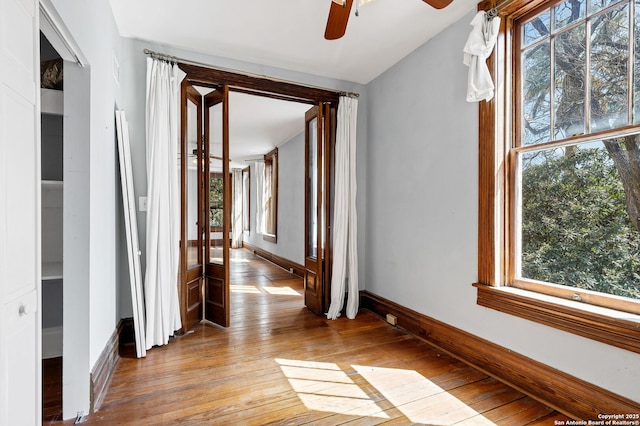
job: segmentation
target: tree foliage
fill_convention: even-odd
[[[601,148],[579,148],[567,154],[557,156],[550,153],[540,153],[526,165],[523,172],[522,229],[522,275],[528,278],[612,294],[640,299],[640,235],[630,221],[625,209],[625,193],[616,168],[607,151]]]

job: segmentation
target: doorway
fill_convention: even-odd
[[[331,164],[330,156],[335,134],[334,127],[338,93],[314,88],[250,77],[184,64],[179,65],[187,75],[183,87],[181,159],[182,217],[182,234],[179,288],[183,333],[204,318],[225,327],[230,325],[231,270],[233,263],[230,257],[232,230],[232,170],[234,138],[230,133],[229,116],[237,111],[233,97],[247,96],[255,98],[293,102],[304,107],[299,113],[299,135],[303,149],[297,161],[301,171],[298,180],[305,198],[298,200],[299,216],[304,222],[304,235],[299,231],[296,236],[301,244],[299,254],[305,254],[298,269],[305,275],[305,282],[314,291],[305,293],[305,305],[320,316],[328,309],[330,268],[330,217],[329,212]],[[260,209],[264,209],[262,221],[255,221],[249,226],[242,225],[243,241],[251,241],[246,245],[257,254],[267,253],[267,258],[273,255],[260,247],[252,247],[256,237],[274,244],[279,244],[281,230],[288,227],[286,221],[277,216],[285,211],[290,214],[292,206],[282,210],[283,203],[271,203],[280,191],[264,190],[275,176],[276,186],[290,184],[292,179],[282,179],[281,153],[272,149],[245,161],[241,168],[251,170],[241,174],[239,181],[244,183],[249,176],[251,191],[260,192],[263,199],[252,198],[250,218],[255,218]],[[316,189],[310,188],[307,132],[304,112],[314,107],[323,113],[315,123],[315,152],[322,155],[320,162],[313,163]],[[214,186],[222,187],[222,200],[215,196]],[[317,255],[321,261],[309,265],[307,259]],[[309,240],[309,234],[323,237]],[[313,244],[317,245],[313,251],[308,248]],[[313,216],[308,213],[310,208],[314,209]],[[313,196],[314,203],[307,202]]]

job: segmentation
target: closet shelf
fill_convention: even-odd
[[[44,262],[42,265],[42,281],[51,280],[57,280],[63,278],[63,262]]]

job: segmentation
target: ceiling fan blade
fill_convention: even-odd
[[[422,0],[426,3],[437,9],[442,9],[449,5],[452,1],[453,0]]]
[[[346,0],[345,5],[343,6],[333,1],[331,3],[325,34],[325,39],[330,40],[334,40],[340,38],[345,34],[350,12],[354,0]]]

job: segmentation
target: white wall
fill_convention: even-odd
[[[68,100],[83,110],[65,118],[65,211],[65,224],[75,220],[75,234],[72,239],[65,237],[65,276],[64,339],[65,349],[63,411],[64,418],[71,418],[81,411],[87,413],[89,409],[89,373],[116,327],[119,317],[116,304],[117,284],[116,239],[118,216],[116,197],[118,180],[116,165],[116,146],[114,126],[114,110],[119,98],[120,88],[112,76],[113,57],[119,58],[121,41],[108,0],[81,2],[70,0],[52,0],[53,5],[88,61],[88,67],[65,69],[65,107]],[[67,144],[67,133],[75,134],[76,151],[69,151]],[[78,84],[69,81],[75,78]]]
[[[465,102],[467,68],[462,63],[462,49],[468,35],[473,12],[414,52],[368,85],[368,176],[366,242],[367,248],[366,289],[393,301],[631,399],[640,402],[640,355],[478,306],[476,302],[476,290],[471,284],[477,280],[478,105]]]
[[[358,176],[361,180],[359,187],[358,208],[360,212],[359,225],[363,227],[367,224],[364,198],[366,187],[366,93],[363,85],[250,63],[194,52],[134,39],[123,38],[121,70],[122,80],[122,106],[125,110],[129,121],[130,131],[132,163],[135,195],[136,199],[146,193],[145,132],[144,128],[145,118],[146,56],[143,52],[144,48],[225,69],[236,70],[317,87],[323,87],[331,90],[357,92],[361,94],[360,98],[362,105],[359,109],[359,127]],[[132,316],[131,300],[125,271],[121,269],[120,310],[120,314],[123,318]],[[144,261],[146,230],[146,217],[144,212],[138,212],[138,221],[140,248],[143,253],[143,262],[142,269],[144,274]],[[363,233],[359,237],[360,266],[361,274],[364,274],[365,252]],[[280,224],[281,211],[278,210]]]
[[[285,143],[278,148],[278,208],[277,243],[265,241],[262,234],[256,234],[256,211],[257,207],[256,196],[257,192],[256,183],[257,179],[255,168],[251,164],[250,201],[250,235],[244,235],[244,240],[253,246],[261,248],[271,253],[302,265],[304,265],[305,192],[305,179],[304,175],[305,167],[305,148],[304,131]],[[304,127],[304,116],[300,116],[301,127]]]

